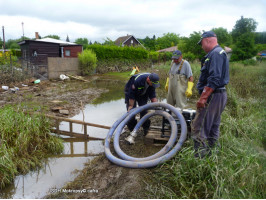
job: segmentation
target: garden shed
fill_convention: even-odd
[[[42,38],[44,39],[26,40],[22,41],[18,43],[20,46],[22,55],[21,59],[22,67],[32,74],[34,77],[46,79],[49,78],[49,74],[52,75],[52,73],[47,73],[49,72],[49,68],[54,70],[56,68],[60,68],[62,73],[64,72],[64,67],[67,63],[71,63],[71,60],[66,61],[65,59],[78,59],[78,53],[81,53],[83,50],[83,46],[73,43],[59,40],[51,38]],[[48,58],[57,58],[57,66],[48,66]],[[79,66],[73,66],[76,70]],[[65,64],[62,67],[60,63]]]

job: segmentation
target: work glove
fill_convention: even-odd
[[[205,86],[203,91],[201,95],[199,100],[198,101],[196,105],[197,107],[197,109],[205,108],[208,98],[212,93],[214,90],[212,88]]]
[[[166,81],[165,88],[166,92],[168,92],[169,80],[169,79],[168,77]]]
[[[185,93],[186,97],[189,98],[192,96],[192,89],[194,85],[194,83],[189,81],[188,80],[188,85],[187,89]]]

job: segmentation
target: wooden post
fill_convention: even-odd
[[[72,136],[73,136],[73,123],[71,122],[69,122],[69,130]]]
[[[88,135],[87,132],[87,126],[88,125],[84,124],[84,134],[86,139]]]

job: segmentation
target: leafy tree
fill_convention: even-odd
[[[201,32],[195,32],[195,31],[188,37],[182,37],[178,45],[178,49],[182,51],[182,54],[187,55],[189,59],[197,58],[201,59],[205,54],[200,45],[197,44],[201,37]],[[184,57],[185,59],[185,56]]]
[[[43,38],[51,38],[55,39],[60,40],[60,37],[57,35],[48,35]]]
[[[266,32],[256,32],[255,35],[255,43],[258,44],[266,44]]]
[[[83,46],[85,49],[88,44],[88,39],[86,38],[77,38],[75,41],[76,44],[84,45]]]
[[[218,28],[213,28],[212,31],[216,33],[214,34],[216,34],[218,39],[218,43],[223,47],[224,46],[230,46],[232,43],[232,36],[228,33],[227,29],[220,27]]]
[[[155,43],[155,49],[158,50],[166,48],[173,46],[176,46],[178,43],[180,38],[178,37],[180,36],[174,33],[166,33],[168,34],[163,34],[163,36],[162,37],[158,37]]]
[[[233,51],[232,55],[231,60],[235,61],[249,59],[256,55],[255,39],[255,35],[254,32],[256,29],[257,23],[254,19],[250,18],[244,18],[241,15],[241,19],[237,21],[232,32],[233,39],[235,46],[233,47]]]
[[[145,47],[146,48],[151,51],[155,51],[155,46],[156,38],[154,34],[153,38],[149,38],[147,35],[144,39],[138,39]]]
[[[22,38],[24,37],[22,37],[18,39],[9,39],[5,44],[5,48],[8,49],[20,49],[20,45],[19,47],[18,42],[23,40],[30,39],[26,37]]]
[[[106,41],[102,44],[105,45],[109,45],[110,46],[115,45],[115,42],[111,40],[111,39],[107,37],[108,38],[104,39]]]
[[[239,37],[240,36],[245,33],[255,32],[253,31],[255,31],[257,27],[257,23],[254,19],[250,18],[245,18],[242,16],[241,15],[241,19],[236,21],[236,23],[232,31],[233,42],[236,42]]]
[[[233,49],[233,53],[231,58],[233,61],[250,59],[251,58],[256,55],[257,51],[256,50],[254,38],[254,34],[252,33],[247,33],[240,35],[235,45],[237,46]]]

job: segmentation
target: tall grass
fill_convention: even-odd
[[[151,198],[240,198],[266,198],[265,185],[266,176],[265,171],[266,162],[265,105],[265,92],[266,72],[265,63],[258,63],[254,66],[245,66],[239,63],[232,63],[230,66],[230,83],[227,87],[228,95],[228,102],[225,110],[222,115],[222,120],[220,128],[221,135],[220,140],[221,148],[208,157],[201,159],[194,159],[193,143],[191,139],[187,141],[182,151],[175,156],[175,158],[158,167],[152,171],[153,180],[151,185],[147,185],[148,197]],[[199,74],[199,71],[193,71],[194,74]],[[195,67],[194,70],[200,69]]]
[[[15,107],[15,106],[8,105],[0,109],[0,188],[12,182],[15,176],[21,173],[25,173],[34,168],[41,166],[41,160],[45,158],[50,154],[57,154],[63,152],[63,145],[62,141],[58,138],[49,134],[51,125],[48,119],[41,115],[28,115],[22,112],[19,106]]]

